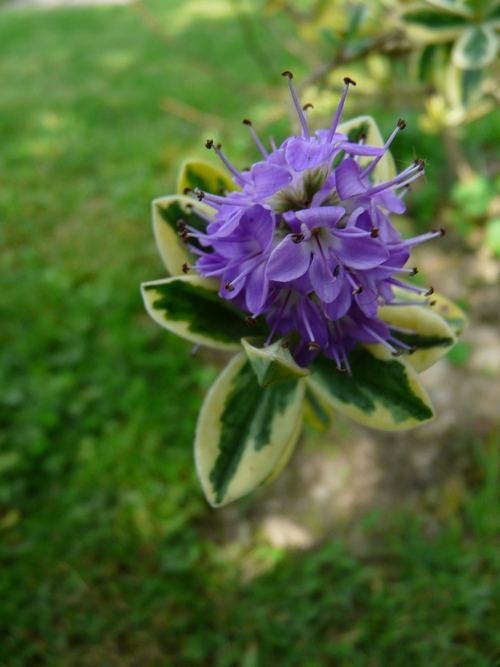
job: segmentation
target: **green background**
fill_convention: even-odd
[[[138,285],[165,275],[150,232],[150,199],[174,191],[177,167],[185,156],[204,156],[207,132],[223,142],[235,164],[258,158],[241,119],[251,117],[255,125],[284,94],[280,71],[292,67],[298,80],[307,66],[284,51],[255,15],[250,40],[230,3],[214,2],[206,13],[195,2],[172,1],[148,5],[151,16],[132,6],[4,12],[0,13],[0,218],[1,222],[0,511],[0,666],[185,666],[250,667],[278,665],[285,667],[437,665],[491,666],[500,664],[500,540],[498,435],[492,431],[485,443],[464,434],[474,452],[473,478],[462,507],[427,536],[424,514],[368,515],[360,527],[371,544],[364,555],[353,555],[341,540],[329,541],[303,554],[267,546],[258,540],[234,554],[227,549],[219,516],[205,504],[193,468],[192,449],[195,421],[204,393],[217,374],[218,359],[189,359],[190,345],[161,330],[144,313]],[[434,138],[419,137],[417,129],[405,132],[398,158],[410,159],[417,139],[440,175],[412,205],[417,222],[425,219],[451,187],[443,156]],[[283,140],[290,125],[286,115],[266,124],[266,131]],[[472,151],[495,130],[483,123],[468,134]],[[385,100],[373,101],[384,132],[390,131],[394,118],[383,114]],[[249,516],[260,494],[235,505],[238,517]],[[262,573],[248,580],[242,575],[249,558]],[[168,98],[184,102],[191,111],[174,115]],[[252,39],[263,48],[251,51]]]

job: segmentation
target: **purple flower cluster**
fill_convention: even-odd
[[[365,145],[363,135],[354,143],[337,130],[349,86],[356,83],[347,77],[340,103],[329,129],[309,134],[306,108],[301,108],[292,84],[291,72],[283,72],[289,79],[290,89],[302,127],[301,137],[288,137],[279,148],[271,141],[271,152],[266,151],[249,122],[245,120],[264,159],[243,172],[237,171],[211,139],[206,147],[213,149],[232,173],[239,190],[220,196],[197,190],[191,194],[215,209],[215,218],[207,218],[206,234],[187,228],[182,234],[198,239],[199,247],[190,246],[198,258],[193,268],[202,276],[221,278],[220,297],[230,300],[245,313],[250,327],[258,316],[265,316],[270,329],[267,345],[274,336],[297,332],[294,342],[294,357],[299,365],[308,366],[320,350],[335,361],[338,369],[350,373],[348,354],[356,343],[383,343],[396,356],[406,347],[377,315],[380,305],[398,305],[392,288],[399,287],[419,294],[432,292],[401,282],[396,276],[400,274],[414,275],[417,270],[404,268],[413,245],[443,234],[442,230],[403,240],[388,218],[388,213],[400,214],[406,209],[402,199],[410,183],[424,174],[425,162],[417,160],[395,177],[383,183],[373,181],[374,169],[399,131],[406,125],[401,119],[383,147]],[[359,163],[361,157],[373,158],[364,170]]]

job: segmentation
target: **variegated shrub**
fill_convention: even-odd
[[[247,171],[238,172],[211,139],[205,145],[217,153],[231,175],[203,160],[190,160],[183,165],[179,181],[179,193],[153,201],[153,225],[158,248],[171,277],[141,285],[147,311],[156,322],[193,343],[238,353],[209,390],[199,417],[195,442],[196,467],[207,499],[214,506],[224,505],[274,478],[287,463],[300,436],[303,420],[324,429],[335,409],[365,425],[382,430],[404,430],[429,421],[435,414],[417,373],[431,365],[454,345],[466,319],[458,307],[426,288],[398,279],[401,274],[411,280],[417,269],[405,267],[413,245],[443,235],[443,229],[404,240],[388,218],[388,213],[402,213],[409,183],[423,175],[425,163],[418,159],[398,175],[388,147],[405,124],[401,119],[385,143],[374,121],[368,115],[340,124],[342,108],[352,80],[346,78],[341,102],[329,129],[310,134],[306,113],[298,103],[289,72],[285,72],[302,127],[301,136],[290,137],[278,148],[272,139],[270,152],[260,142],[249,121],[245,121],[263,157]]]
[[[403,6],[400,13],[402,24],[411,38],[423,47],[419,56],[419,78],[423,81],[428,81],[442,87],[443,82],[449,98],[453,98],[455,107],[466,107],[482,98],[481,85],[485,68],[493,63],[497,57],[500,41],[498,33],[500,26],[500,0],[420,0]],[[491,107],[485,106],[485,113]]]

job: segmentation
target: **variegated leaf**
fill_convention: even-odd
[[[448,11],[454,13],[467,17],[473,16],[472,10],[468,6],[464,4],[463,0],[426,0],[427,4],[429,4]]]
[[[206,220],[197,214],[197,210],[210,217],[213,215],[213,209],[205,204],[196,201],[189,197],[181,195],[173,195],[156,199],[152,202],[153,228],[158,249],[168,271],[174,276],[182,274],[182,264],[192,265],[196,259],[188,249],[179,233],[177,222],[181,221],[199,231],[204,232],[207,225]],[[190,243],[199,248],[198,240],[191,238]]]
[[[303,429],[303,418],[297,422],[295,431],[290,439],[288,444],[283,451],[282,455],[269,475],[261,482],[259,486],[263,486],[274,480],[282,471],[290,460],[296,448]],[[303,404],[305,407],[305,402]]]
[[[398,301],[404,301],[421,302],[423,306],[430,309],[442,317],[447,323],[455,334],[458,335],[465,329],[468,324],[468,319],[464,312],[457,304],[438,293],[434,292],[430,298],[423,295],[418,295],[399,288],[394,288],[394,292],[395,296]]]
[[[190,341],[216,349],[237,350],[241,349],[240,339],[249,332],[243,313],[229,302],[218,296],[218,283],[195,275],[170,278],[141,284],[141,289],[146,309],[151,317],[159,324],[170,331]],[[254,329],[262,335],[266,332],[258,323]]]
[[[488,25],[477,25],[467,28],[455,44],[452,51],[452,61],[456,67],[468,70],[477,70],[483,68],[495,59],[498,51],[499,43],[498,37],[493,27]]]
[[[290,455],[299,436],[305,387],[303,380],[279,384],[264,388],[260,386],[247,356],[243,353],[236,356],[224,370],[210,390],[201,409],[196,430],[195,447],[195,460],[197,470],[205,495],[212,506],[222,506],[248,493],[269,479]]]
[[[193,190],[197,188],[202,191],[218,195],[223,191],[233,191],[238,189],[232,180],[228,172],[217,165],[203,159],[190,159],[183,163],[179,174],[177,190],[179,194],[183,194],[186,188]]]
[[[361,134],[366,134],[365,144],[380,147],[384,146],[385,142],[375,121],[371,116],[366,115],[357,117],[338,125],[338,131],[347,135],[350,140],[357,141]],[[373,171],[373,178],[375,182],[385,182],[395,177],[396,173],[394,159],[388,150],[382,157],[376,166]],[[364,168],[374,159],[370,157],[359,157],[359,164]]]
[[[417,68],[418,78],[420,82],[425,83],[429,82],[432,78],[433,72],[436,66],[436,61],[442,47],[436,44],[428,44],[423,49],[418,59]]]
[[[500,1],[490,3],[490,6],[484,17],[484,22],[488,23],[497,28],[500,24]]]
[[[293,380],[297,380],[310,374],[310,370],[297,365],[290,352],[283,338],[271,345],[264,347],[264,338],[259,339],[254,337],[249,337],[241,340],[245,351],[261,386],[265,387],[270,385]]]
[[[352,376],[337,371],[333,361],[321,355],[315,361],[312,366],[314,374],[305,380],[311,389],[336,409],[365,426],[388,431],[409,429],[432,419],[434,414],[430,401],[415,369],[402,358],[394,358],[383,345],[368,345],[355,348],[348,357],[352,372]]]
[[[306,391],[304,406],[304,422],[309,426],[320,432],[326,432],[332,423],[333,417],[333,412],[331,407],[319,396],[313,392],[308,388]]]
[[[469,21],[468,17],[455,13],[450,13],[445,11],[433,10],[422,6],[422,8],[408,11],[402,14],[401,17],[405,24],[406,29],[410,37],[416,41],[426,43],[443,43],[448,42],[458,37],[465,28],[469,25]]]
[[[378,312],[378,316],[391,327],[392,326],[414,331],[410,334],[393,330],[392,335],[400,342],[415,348],[415,352],[407,356],[403,349],[406,359],[419,373],[433,365],[438,359],[449,351],[457,343],[457,337],[445,320],[429,307],[424,306],[408,305],[410,306],[393,307],[389,306],[381,307]]]

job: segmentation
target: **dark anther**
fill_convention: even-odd
[[[185,262],[182,266],[182,270],[184,274],[187,274],[189,271],[190,270],[186,263]]]
[[[432,306],[436,305],[437,301],[436,300],[432,300],[428,302],[428,305],[432,307]]]
[[[230,292],[234,291],[235,288],[234,287],[230,282],[227,282],[225,285],[225,289]]]
[[[356,83],[356,82],[349,77],[344,77],[344,79],[343,80],[345,85],[349,85],[350,84],[354,86],[358,85]]]
[[[304,237],[304,234],[300,233],[295,233],[291,235],[292,242],[296,244],[298,244],[303,241]]]
[[[371,227],[370,230],[370,236],[373,238],[378,238],[379,236],[379,228],[377,227]]]
[[[395,352],[393,352],[390,354],[394,357],[400,357],[402,354],[402,350],[400,349]]]
[[[245,317],[245,322],[248,327],[251,328],[255,327],[257,323],[256,319],[251,317],[252,316],[249,316]]]
[[[423,171],[425,168],[426,164],[425,160],[423,160],[419,159],[418,161],[417,159],[418,171]]]
[[[359,285],[356,290],[352,292],[353,295],[357,295],[363,292],[363,286],[361,285]]]
[[[220,150],[222,146],[221,142],[220,144],[219,142],[216,146],[216,148]]]
[[[193,208],[193,205],[190,203],[189,203],[185,205],[185,208],[190,212],[192,212]]]
[[[335,279],[338,275],[340,270],[340,264],[337,264],[333,272],[333,276]]]
[[[417,348],[416,346],[412,346],[408,351],[409,356],[410,355],[414,354],[417,350]]]
[[[205,146],[207,149],[211,149],[213,147],[213,143],[214,143],[213,139],[208,139],[205,144]]]
[[[303,200],[301,201],[303,202],[301,202],[304,207],[305,208],[309,207],[311,202],[309,200],[305,199]]]
[[[249,119],[245,119],[241,122],[243,122],[243,124],[250,126],[252,126],[252,124],[250,120]]]
[[[413,267],[412,272],[408,275],[411,277],[416,276],[414,275],[418,274],[418,269],[417,267]]]
[[[320,344],[315,341],[311,341],[308,346],[310,351],[315,351],[321,349]]]
[[[185,239],[188,237],[188,231],[184,229],[184,230],[178,232],[178,235]]]
[[[306,103],[302,108],[303,111],[305,111],[309,109],[309,108],[314,109],[314,108],[313,104],[309,103]]]
[[[405,121],[403,119],[399,119],[397,123],[397,125],[400,130],[404,130],[406,127],[407,126]]]
[[[442,237],[446,234],[446,230],[442,227],[438,230],[431,230],[433,234],[439,232],[441,237]]]
[[[287,349],[288,348],[290,344],[288,340],[287,342],[286,340],[281,344],[281,348],[283,349]]]
[[[358,143],[360,141],[362,141],[366,140],[366,134],[367,133],[363,132],[359,135],[358,139]]]
[[[340,374],[343,374],[347,372],[347,369],[343,368],[337,365],[335,370]]]
[[[195,194],[200,202],[205,198],[205,193],[201,191],[200,191]]]
[[[185,229],[185,224],[184,220],[180,219],[179,219],[176,224],[178,229],[181,231]]]
[[[280,76],[285,76],[292,80],[293,76],[292,72],[286,70],[280,74],[282,75]]]
[[[185,187],[183,191],[184,195],[188,195],[193,190],[189,187]]]
[[[434,289],[431,285],[429,289],[426,293],[425,291],[425,296],[427,297],[431,296],[434,292]]]

